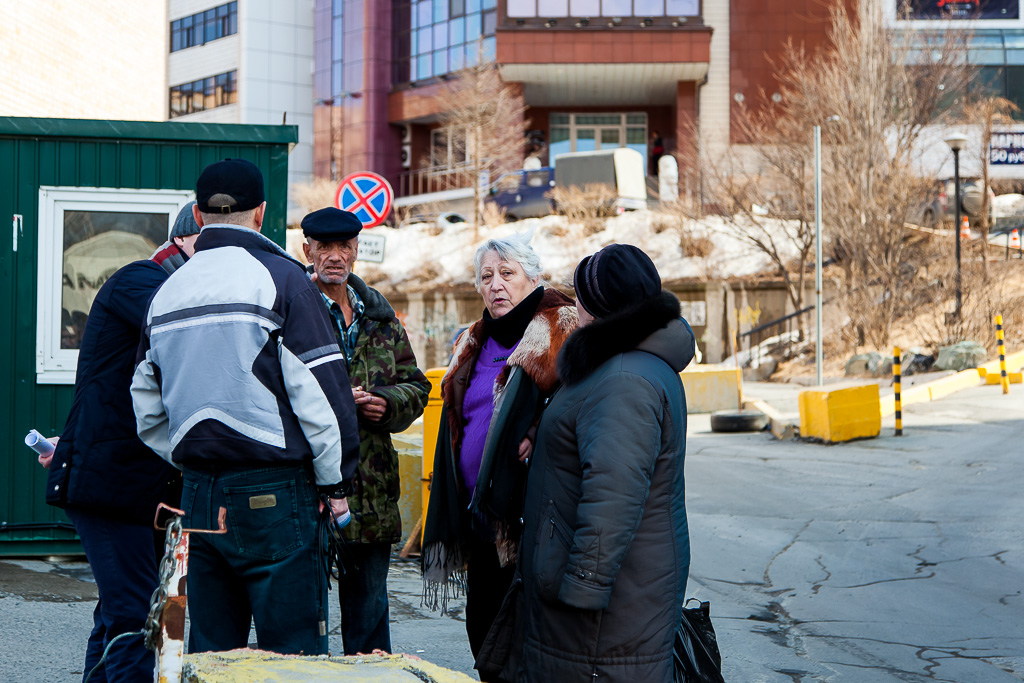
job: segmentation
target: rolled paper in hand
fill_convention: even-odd
[[[55,449],[54,445],[48,441],[45,437],[33,428],[25,437],[25,444],[40,455],[50,455]]]

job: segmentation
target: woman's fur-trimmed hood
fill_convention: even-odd
[[[663,291],[658,295],[629,309],[605,318],[598,319],[574,332],[562,347],[558,359],[559,378],[566,385],[578,384],[605,362],[615,356],[633,350],[643,350],[658,356],[678,372],[685,368],[694,357],[694,338],[691,328],[680,318],[680,303],[671,292]]]

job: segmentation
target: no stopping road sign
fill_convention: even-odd
[[[335,199],[335,206],[340,209],[354,213],[366,229],[381,225],[390,213],[394,196],[393,191],[388,181],[379,175],[369,172],[358,172],[346,176],[339,185]]]

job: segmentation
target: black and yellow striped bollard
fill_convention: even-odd
[[[900,347],[894,347],[893,366],[895,394],[895,436],[902,436],[901,385],[901,351]]]
[[[1005,358],[1005,350],[1004,335],[1001,315],[995,315],[997,341],[999,356],[1001,378],[1002,394],[1009,394],[1009,381],[1006,369]]]

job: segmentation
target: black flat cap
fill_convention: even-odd
[[[331,207],[327,207],[308,214],[302,219],[301,224],[304,235],[319,241],[333,241],[348,240],[357,236],[364,226],[354,213]]]
[[[225,214],[251,210],[264,202],[264,184],[262,174],[257,166],[246,160],[229,158],[209,165],[203,170],[196,183],[196,199],[200,212]]]

